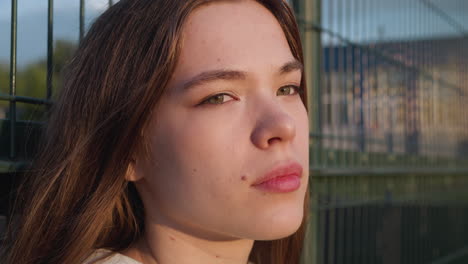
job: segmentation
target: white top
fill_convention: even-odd
[[[94,252],[83,264],[142,264],[142,263],[122,254],[108,250],[103,249],[99,249]],[[104,256],[105,258],[101,260]]]

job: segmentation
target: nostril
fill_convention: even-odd
[[[270,145],[276,142],[276,141],[280,142],[281,140],[281,138],[277,137],[273,137],[275,138],[272,138],[268,140],[268,144]]]

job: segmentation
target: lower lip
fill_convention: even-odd
[[[301,182],[300,181],[300,177],[296,175],[286,175],[288,176],[283,176],[275,178],[257,185],[254,185],[254,187],[265,191],[282,193],[291,192],[297,190],[300,186]]]

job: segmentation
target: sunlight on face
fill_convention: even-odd
[[[297,91],[301,80],[301,65],[294,59],[280,25],[269,11],[255,1],[219,2],[200,7],[191,14],[184,28],[181,54],[175,71],[168,86],[168,90],[157,107],[149,130],[150,148],[153,154],[149,160],[137,162],[137,173],[143,177],[136,183],[145,205],[145,209],[151,220],[161,222],[194,235],[215,240],[227,240],[241,238],[260,240],[278,239],[294,233],[302,222],[304,197],[308,181],[308,115]],[[302,168],[299,188],[284,192],[261,189],[251,185],[273,169],[292,164]],[[288,188],[290,183],[284,183],[282,187]]]

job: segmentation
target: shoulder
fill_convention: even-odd
[[[143,264],[131,258],[116,252],[113,252],[109,250],[103,249],[98,249],[89,257],[88,258],[83,264]]]

